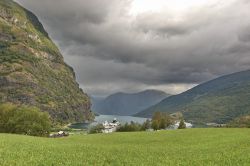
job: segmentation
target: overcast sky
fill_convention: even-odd
[[[39,18],[52,38],[60,48],[65,58],[65,61],[75,69],[78,81],[84,91],[91,95],[104,96],[118,91],[129,92],[134,92],[146,89],[160,89],[173,94],[179,93],[200,83],[217,77],[221,75],[227,74],[250,68],[250,0],[17,0],[25,7],[34,12]]]

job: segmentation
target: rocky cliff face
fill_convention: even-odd
[[[68,122],[90,120],[94,118],[90,110],[90,102],[89,98],[79,87],[76,81],[73,69],[64,63],[63,58],[59,50],[51,40],[36,16],[16,3],[11,0],[0,0],[0,103],[9,102],[17,104],[24,104],[38,107],[43,111],[47,111],[55,121]]]

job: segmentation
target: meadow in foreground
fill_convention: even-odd
[[[204,165],[230,165],[237,166],[250,165],[250,129],[189,129],[185,130],[164,131],[154,132],[120,133],[85,135],[76,135],[65,138],[54,139],[5,134],[0,134],[0,165],[6,166],[13,165],[92,165],[167,165],[195,165],[199,166]]]

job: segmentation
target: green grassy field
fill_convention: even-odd
[[[239,166],[250,165],[250,129],[188,129],[186,130],[165,131],[153,132],[127,133],[99,134],[95,135],[76,135],[65,138],[59,138],[55,139],[24,136],[4,134],[0,134],[0,165],[4,166],[17,165],[44,165],[48,166],[53,165],[116,165],[175,165],[181,165],[196,166],[206,165],[217,166],[226,165]]]

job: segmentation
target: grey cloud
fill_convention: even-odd
[[[26,7],[34,10],[35,14],[36,13],[43,19],[47,22],[51,23],[55,25],[66,25],[66,23],[76,23],[71,25],[73,25],[82,23],[82,21],[90,23],[98,24],[104,21],[111,7],[108,3],[113,4],[114,0],[109,1],[105,0],[96,0],[92,1],[80,0],[70,0],[72,1],[64,0],[53,0],[55,1],[47,0],[43,0],[41,1],[37,0],[33,1],[27,0],[19,0],[18,2],[22,3]]]
[[[107,93],[113,91],[118,91],[137,90],[148,87],[156,87],[169,86],[174,84],[186,87],[200,83],[218,76],[250,68],[249,49],[250,51],[250,19],[250,4],[248,0],[220,1],[213,5],[209,5],[193,9],[178,17],[166,9],[157,13],[142,13],[137,16],[131,16],[128,13],[132,0],[74,0],[70,1],[66,0],[18,0],[21,4],[35,12],[42,21],[52,38],[56,40],[62,50],[66,60],[76,70],[80,84],[92,93]]]
[[[238,36],[240,41],[245,42],[250,42],[250,25],[249,25],[243,29],[239,34]]]

